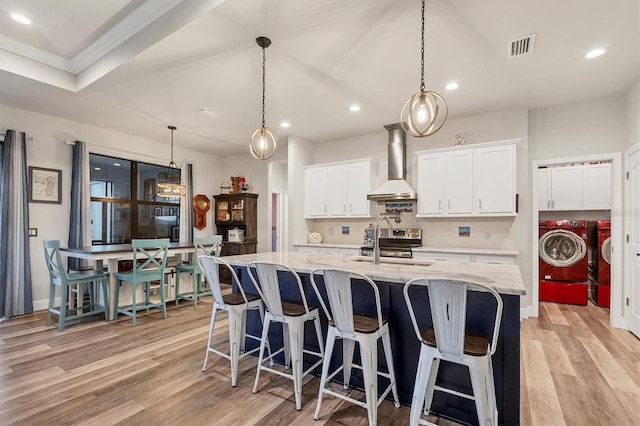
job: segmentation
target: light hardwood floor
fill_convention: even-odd
[[[137,327],[132,328],[130,317],[107,323],[93,318],[68,327],[59,334],[53,326],[45,326],[45,312],[39,312],[0,323],[0,424],[44,425],[63,424],[106,425],[112,424],[131,425],[145,424],[164,425],[367,425],[365,409],[328,397],[324,398],[320,420],[314,423],[313,416],[319,383],[316,377],[308,378],[303,387],[303,410],[296,412],[291,381],[268,374],[262,375],[258,394],[251,394],[255,371],[255,357],[241,360],[238,387],[230,387],[229,362],[216,356],[210,357],[208,373],[201,373],[211,304],[206,298],[195,312],[190,302],[182,302],[178,308],[169,303],[168,319],[162,321],[159,311],[140,316]],[[631,333],[608,327],[608,310],[591,306],[581,307],[542,303],[539,318],[522,321],[521,365],[521,424],[526,425],[631,425],[640,423],[638,408],[640,404],[640,343]],[[379,425],[405,425],[408,421],[409,407],[394,408],[392,402],[384,401],[379,410]],[[223,319],[216,328],[218,336],[225,336],[227,323]],[[445,425],[454,423],[433,418],[434,422]]]

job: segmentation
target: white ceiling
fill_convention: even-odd
[[[175,145],[218,155],[248,152],[249,135],[261,123],[261,51],[254,41],[257,36],[268,36],[274,42],[267,50],[266,122],[283,140],[291,133],[315,143],[379,131],[382,125],[398,121],[399,110],[406,99],[420,88],[420,1],[411,0],[0,0],[0,103],[165,142],[170,138],[166,125],[176,125]],[[425,62],[426,88],[443,94],[449,105],[450,119],[513,108],[538,108],[625,93],[640,77],[639,0],[429,0],[427,4]],[[536,33],[534,53],[511,59],[507,56],[509,41]],[[18,11],[34,20],[31,26],[20,25],[8,17]],[[587,61],[583,54],[596,47],[606,47],[606,55]],[[443,88],[450,80],[460,83],[460,89],[450,92]],[[219,114],[215,119],[197,112],[202,107]],[[356,114],[348,111],[350,103],[359,103],[363,109]],[[278,125],[283,119],[292,122],[287,130]]]

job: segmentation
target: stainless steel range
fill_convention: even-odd
[[[380,257],[412,258],[412,248],[418,247],[422,247],[421,228],[394,228],[390,237],[387,229],[380,229]],[[361,248],[361,256],[373,256],[373,251],[375,242],[371,234],[372,230],[368,229],[365,232],[365,237],[364,244]]]

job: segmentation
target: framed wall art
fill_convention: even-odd
[[[29,202],[40,203],[44,203],[61,204],[62,194],[61,170],[35,167],[29,166]]]

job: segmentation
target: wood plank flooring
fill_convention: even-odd
[[[204,298],[196,312],[188,301],[177,307],[168,303],[168,319],[162,320],[158,309],[141,316],[135,329],[127,316],[109,323],[93,318],[69,325],[59,334],[53,326],[45,326],[46,314],[42,311],[0,323],[0,425],[253,425],[367,425],[367,417],[364,409],[331,397],[324,397],[320,421],[313,422],[319,380],[315,377],[306,378],[303,388],[303,409],[296,412],[291,381],[269,374],[262,374],[258,394],[251,394],[255,372],[255,357],[247,357],[240,362],[238,386],[231,388],[229,362],[211,355],[207,373],[201,371],[212,302]],[[608,310],[591,306],[585,307],[542,303],[539,317],[522,321],[521,360],[521,424],[526,425],[631,425],[640,423],[637,408],[640,404],[640,341],[631,334],[608,326]],[[394,408],[392,402],[384,401],[379,408],[379,425],[403,425],[408,423],[409,407]],[[226,314],[215,328],[220,339],[226,335]],[[430,421],[443,425],[455,423],[433,417]]]

